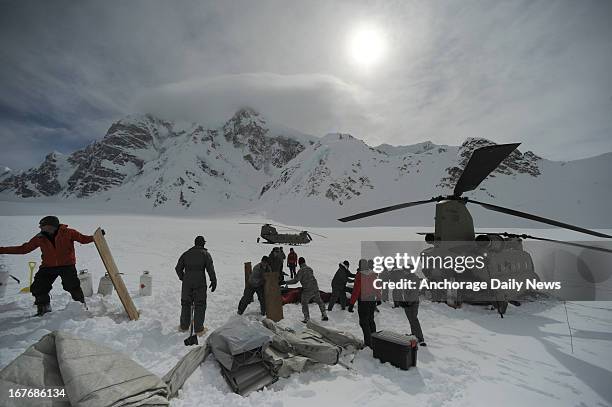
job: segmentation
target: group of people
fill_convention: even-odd
[[[318,304],[323,322],[328,320],[327,311],[332,311],[337,302],[343,310],[353,311],[356,302],[359,316],[359,324],[363,332],[365,346],[371,346],[371,334],[376,331],[375,314],[383,299],[383,293],[374,286],[375,275],[372,261],[360,259],[356,274],[350,273],[348,260],[341,262],[332,280],[332,290],[327,309],[321,297],[318,283],[312,268],[308,266],[304,257],[299,257],[292,247],[286,256],[283,247],[274,247],[269,256],[263,256],[260,261],[253,269],[238,305],[238,314],[242,315],[256,293],[258,298],[262,316],[266,313],[264,289],[264,272],[278,272],[280,284],[286,286],[301,283],[301,303],[305,324],[310,319],[309,302]],[[60,222],[56,216],[46,216],[39,221],[40,232],[29,241],[20,246],[0,247],[0,254],[27,254],[40,247],[42,253],[42,263],[29,289],[35,298],[38,316],[51,311],[49,294],[56,279],[61,277],[63,289],[70,293],[74,300],[86,303],[77,273],[74,243],[88,244],[94,241],[93,236],[84,235]],[[180,331],[187,331],[192,323],[195,334],[202,335],[205,331],[204,324],[206,308],[207,286],[213,293],[218,285],[212,257],[205,247],[206,240],[201,236],[196,236],[193,246],[180,256],[175,268],[178,278],[182,282],[181,295]],[[426,346],[418,317],[418,293],[411,293],[411,298],[394,298],[395,307],[403,307],[413,333],[417,338],[421,346]],[[285,260],[290,272],[288,281],[284,281],[283,265]],[[211,281],[208,287],[206,273]],[[351,293],[350,300],[345,296]]]
[[[373,270],[373,261],[365,259],[360,259],[356,275],[350,272],[350,263],[346,260],[340,263],[332,281],[332,291],[328,303],[327,310],[320,294],[318,283],[312,268],[307,265],[304,257],[299,257],[291,247],[287,265],[294,264],[295,258],[299,267],[298,272],[291,271],[291,279],[283,282],[285,286],[300,283],[302,287],[301,296],[301,304],[304,317],[302,322],[306,323],[310,318],[309,303],[314,302],[320,308],[322,320],[328,321],[327,311],[331,311],[338,302],[342,310],[348,309],[348,312],[354,312],[354,307],[357,303],[359,323],[363,333],[365,346],[371,347],[371,334],[376,332],[375,314],[378,310],[377,306],[388,299],[388,293],[384,293],[380,290],[375,288],[374,280],[379,277]],[[249,303],[253,301],[255,292],[257,293],[261,314],[265,315],[264,279],[263,274],[270,271],[276,271],[283,277],[282,262],[277,259],[285,259],[282,247],[275,247],[269,256],[263,256],[260,262],[253,269],[238,306],[238,314],[242,315]],[[419,303],[418,292],[414,291],[408,294],[401,292],[393,295],[394,308],[403,308],[413,333],[421,346],[426,346],[418,315]],[[346,293],[351,294],[348,300]],[[354,283],[352,287],[348,285]]]
[[[326,314],[325,305],[320,295],[318,283],[314,275],[313,269],[306,264],[306,260],[302,257],[297,258],[295,251],[291,247],[288,259],[288,265],[299,266],[299,270],[295,271],[291,271],[291,279],[284,281],[284,274],[282,270],[282,261],[285,257],[282,247],[277,247],[272,250],[269,256],[263,256],[260,262],[253,267],[244,291],[243,295],[238,304],[238,314],[242,315],[249,303],[253,301],[254,294],[256,293],[259,301],[261,314],[265,316],[266,310],[265,306],[264,285],[264,273],[269,272],[278,272],[280,277],[279,283],[285,286],[300,283],[302,287],[301,298],[302,309],[304,316],[304,323],[308,322],[310,316],[308,304],[312,301],[316,303],[320,308],[323,322],[329,320]],[[282,259],[279,268],[279,259]]]

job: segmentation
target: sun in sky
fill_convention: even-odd
[[[348,38],[348,52],[351,62],[358,67],[364,69],[371,68],[379,64],[383,60],[386,50],[387,43],[384,32],[378,26],[367,24],[363,24],[353,28],[349,33]]]

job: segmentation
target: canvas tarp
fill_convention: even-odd
[[[189,351],[162,379],[167,384],[169,391],[168,398],[172,398],[177,396],[179,390],[181,389],[185,382],[197,368],[201,364],[205,361],[210,352],[210,348],[206,346],[198,346]]]
[[[342,349],[333,343],[324,339],[322,335],[315,331],[308,329],[298,332],[283,327],[269,319],[264,319],[262,324],[276,335],[273,345],[278,351],[304,356],[316,362],[331,365],[338,363]]]
[[[307,324],[307,328],[311,330],[315,331],[322,335],[324,338],[345,349],[346,350],[351,350],[355,351],[363,348],[364,344],[363,341],[352,334],[348,332],[340,331],[329,328],[318,324],[310,320]]]
[[[7,395],[10,389],[36,389],[65,388],[65,399],[39,398],[35,400],[37,406],[48,407],[68,406],[81,407],[120,406],[168,406],[167,396],[168,392],[166,384],[159,378],[126,356],[106,347],[61,331],[54,331],[44,336],[35,344],[31,346],[0,372],[0,394]],[[32,406],[32,398],[7,398],[3,400],[4,406]]]
[[[231,371],[237,367],[249,364],[251,362],[257,362],[262,360],[261,355],[272,341],[273,334],[259,322],[237,317],[231,319],[224,325],[214,330],[207,338],[207,345],[219,363],[227,369]]]

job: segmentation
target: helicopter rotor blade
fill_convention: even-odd
[[[390,206],[385,207],[360,213],[346,217],[338,219],[341,222],[348,222],[359,219],[376,215],[387,212],[410,207],[424,204],[439,201],[443,199],[440,197],[435,197],[427,200],[409,202]]]
[[[513,143],[511,144],[499,144],[482,147],[474,150],[455,186],[453,195],[459,197],[465,192],[473,190],[494,170],[498,167],[500,163],[510,155],[521,143]]]
[[[606,238],[612,238],[612,236],[599,232],[561,222],[535,215],[500,206],[478,201],[471,199],[466,201],[477,204],[487,209],[498,212],[543,223],[567,229],[594,236]]]
[[[309,231],[305,231],[309,234],[315,235],[323,238],[327,238],[326,236]]]
[[[603,252],[612,253],[612,250],[600,247],[571,242],[557,240],[533,236],[525,234],[513,234],[504,232],[504,233],[499,234],[506,237],[517,237],[523,239],[529,239],[557,243],[565,245],[583,248]]]
[[[302,232],[306,232],[310,234],[318,236],[323,238],[327,238],[326,236],[312,232],[306,230],[293,228],[291,227],[279,225],[271,224],[269,225],[275,226],[279,228],[296,231],[301,233]]]

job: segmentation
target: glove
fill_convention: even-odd
[[[378,305],[379,307],[382,303],[382,301],[378,300],[376,302],[377,307]]]
[[[216,281],[212,281],[209,287],[211,290],[211,292],[214,292],[215,291],[217,286],[217,282]]]
[[[348,312],[352,312],[350,313],[354,312],[354,304],[353,306],[352,304],[348,306]]]
[[[104,237],[105,235],[105,230],[103,229],[101,229],[101,232]]]

